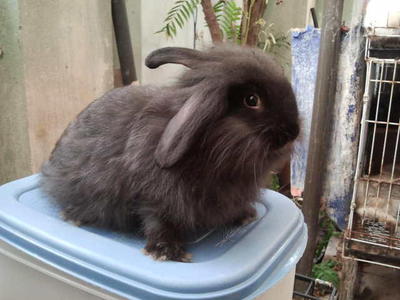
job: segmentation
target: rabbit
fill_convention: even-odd
[[[155,68],[168,63],[180,64],[188,67],[175,84],[166,87],[146,86],[128,86],[112,90],[90,104],[77,117],[68,127],[58,141],[48,160],[42,167],[41,185],[44,191],[59,204],[66,219],[80,224],[97,226],[124,231],[137,230],[143,234],[146,240],[144,252],[156,260],[191,261],[191,256],[185,252],[185,241],[191,231],[212,229],[219,226],[247,224],[257,216],[254,204],[258,199],[261,187],[268,172],[283,159],[287,159],[293,142],[299,134],[298,110],[292,88],[279,65],[269,56],[260,50],[248,47],[228,45],[215,45],[203,51],[176,47],[161,48],[150,53],[144,62],[148,68]]]

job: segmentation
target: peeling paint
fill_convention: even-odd
[[[362,102],[363,80],[363,38],[361,26],[354,26],[342,41],[339,61],[337,81],[341,88],[337,89],[335,105],[335,115],[334,124],[332,124],[333,135],[330,147],[330,152],[328,162],[326,181],[324,187],[324,196],[327,200],[328,213],[341,229],[346,228],[346,221],[349,211],[351,199],[357,154],[360,114],[359,114]]]
[[[292,31],[292,84],[298,105],[302,127],[301,136],[295,144],[291,164],[291,178],[292,194],[299,197],[304,189],[305,174],[306,170],[308,147],[310,136],[311,120],[318,61],[320,38],[320,30],[312,27],[308,27],[305,29]]]
[[[350,116],[356,112],[356,106],[355,104],[351,104],[349,105],[348,106],[348,110],[347,114],[348,118],[350,118],[353,116]]]
[[[348,33],[343,35],[341,46],[337,78],[336,96],[331,141],[329,147],[329,153],[326,178],[323,190],[323,201],[326,206],[329,215],[341,229],[345,228],[350,206],[357,153],[358,136],[359,132],[360,110],[362,101],[363,79],[363,38],[361,26],[356,24]],[[310,130],[311,126],[312,106],[314,95],[320,35],[318,30],[309,27],[305,31],[292,33],[292,53],[293,65],[292,82],[299,106],[300,115],[303,122],[303,135],[301,140],[296,143],[291,165],[292,175],[291,179],[292,185],[292,191],[299,195],[304,189],[304,183]]]

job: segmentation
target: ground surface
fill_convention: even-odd
[[[394,268],[382,267],[377,265],[365,264],[359,264],[359,285],[358,292],[356,292],[355,300],[396,300],[400,299],[400,270],[392,269]]]

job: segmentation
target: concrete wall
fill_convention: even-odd
[[[348,24],[350,31],[342,36],[342,40],[338,65],[337,83],[336,90],[336,98],[334,112],[335,119],[332,125],[332,135],[328,160],[327,174],[324,189],[324,201],[326,204],[328,213],[341,229],[345,228],[347,221],[353,189],[354,178],[356,166],[357,153],[362,105],[362,97],[364,86],[365,69],[364,54],[364,34],[362,26],[362,15],[365,5],[368,0],[359,0],[351,3]]]
[[[143,67],[145,57],[152,51],[161,47],[170,46],[193,47],[193,33],[192,22],[188,23],[186,27],[181,30],[178,30],[177,36],[173,39],[167,39],[163,33],[154,33],[163,27],[163,22],[169,9],[171,8],[174,1],[173,0],[161,1],[141,1],[141,16],[142,20],[141,33],[141,37],[142,55],[140,63]],[[151,70],[145,67],[142,68],[141,79],[143,83],[166,84],[171,83],[174,77],[183,70],[184,67],[176,65],[164,65],[157,69]]]
[[[22,176],[27,175],[31,172],[30,149],[27,130],[28,124],[26,114],[24,79],[23,65],[20,63],[23,59],[22,42],[19,36],[20,29],[19,14],[19,1],[9,0],[0,1],[0,109],[0,184]]]
[[[13,1],[1,1],[0,10],[4,15],[0,20],[0,46],[4,52],[0,60],[0,112],[0,183],[8,181],[39,170],[41,164],[49,155],[56,141],[70,121],[91,101],[113,87],[112,72],[112,30],[110,1],[88,0],[84,1],[76,0],[65,1],[61,0],[39,0],[31,1],[25,0]]]

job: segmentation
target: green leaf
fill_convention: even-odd
[[[237,6],[235,1],[231,0],[221,0],[214,5],[214,11],[216,15],[217,20],[224,35],[227,40],[231,40],[238,41],[240,38],[240,21],[242,16],[242,12],[241,8]]]
[[[200,0],[176,0],[173,6],[167,13],[166,17],[164,21],[164,26],[159,30],[155,33],[160,33],[164,32],[168,37],[172,37],[176,36],[177,31],[177,27],[183,28],[185,24],[188,20],[193,15],[196,8],[200,3]]]
[[[312,276],[319,279],[330,282],[337,287],[339,286],[339,277],[337,273],[334,269],[336,267],[337,263],[337,262],[332,260],[328,260],[323,262],[319,264],[314,265],[312,269]]]
[[[225,5],[225,1],[221,0],[220,1],[216,3],[213,7],[213,9],[215,13],[219,13],[219,12],[223,11],[223,9]]]
[[[175,20],[179,27],[182,28],[184,23],[184,20],[182,18],[178,13],[175,18]]]
[[[186,20],[191,16],[191,12],[185,7],[187,6],[182,6],[182,10],[181,11],[184,16],[185,16],[185,20]]]

